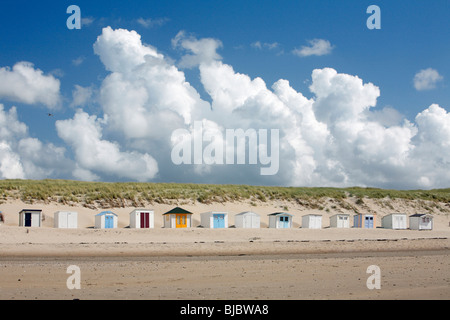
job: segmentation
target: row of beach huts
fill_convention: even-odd
[[[376,227],[376,214],[357,214],[353,216],[353,225],[350,224],[350,214],[339,213],[330,217],[330,227],[335,228],[361,228],[372,229]],[[180,207],[176,207],[162,215],[164,228],[192,228],[192,213]],[[134,209],[129,216],[129,228],[154,228],[154,211],[147,209]],[[206,212],[201,214],[201,228],[229,228],[228,212]],[[254,212],[248,211],[234,215],[234,228],[261,228],[261,223],[260,215]],[[56,211],[54,215],[54,228],[78,228],[78,213],[71,211]],[[30,227],[41,227],[42,210],[36,209],[24,209],[19,212],[19,226]],[[431,214],[424,213],[409,215],[409,229],[416,230],[433,230],[433,218]],[[118,222],[118,215],[111,211],[104,211],[95,215],[95,229],[110,229],[117,228]],[[402,213],[394,213],[383,216],[381,226],[388,229],[407,229],[407,215]],[[286,212],[269,213],[269,228],[280,228],[284,229],[293,227],[293,215]],[[302,215],[302,228],[317,229],[322,229],[322,215],[314,214]]]

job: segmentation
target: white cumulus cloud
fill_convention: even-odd
[[[12,69],[6,67],[0,68],[0,99],[6,99],[11,101],[29,104],[43,104],[50,108],[55,108],[59,106],[61,101],[60,92],[60,81],[51,75],[44,75],[43,71],[34,68],[34,64],[27,62],[17,62]]]
[[[85,177],[89,171],[91,176],[97,172],[118,177],[140,181],[146,181],[154,178],[159,169],[156,162],[150,155],[132,151],[121,151],[119,145],[115,143],[102,138],[102,121],[95,116],[91,116],[79,109],[73,119],[59,120],[56,123],[56,127],[59,137],[72,147],[75,153],[75,158],[77,165],[75,173],[79,176],[81,172]]]
[[[37,139],[29,136],[28,127],[23,123],[19,121],[16,108],[12,106],[9,110],[5,110],[3,105],[0,103],[0,178],[13,179],[41,179],[51,177],[58,178],[67,177],[73,162],[65,156],[65,147],[58,147],[50,143],[44,143]]]

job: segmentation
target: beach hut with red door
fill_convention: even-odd
[[[130,228],[140,228],[144,229],[149,228],[154,228],[154,212],[153,210],[145,209],[136,209],[131,212],[130,213]]]

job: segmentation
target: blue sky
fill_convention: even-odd
[[[440,174],[450,168],[447,156],[447,143],[432,140],[442,154],[430,163],[411,153],[424,149],[418,142],[437,136],[416,124],[416,116],[434,104],[445,112],[441,125],[447,133],[450,105],[450,42],[448,18],[450,11],[449,1],[316,1],[35,1],[7,1],[0,3],[0,68],[11,71],[15,64],[24,61],[32,63],[34,69],[59,80],[59,101],[56,109],[41,101],[25,102],[13,98],[6,92],[0,92],[0,101],[5,113],[15,106],[17,113],[17,122],[25,124],[28,129],[26,134],[15,138],[10,134],[3,137],[4,143],[23,169],[16,177],[33,178],[55,178],[107,180],[136,180],[135,176],[112,170],[106,172],[79,162],[75,145],[62,138],[56,126],[56,122],[73,119],[79,110],[103,120],[115,116],[97,96],[110,73],[93,47],[104,28],[134,30],[140,35],[143,46],[151,46],[184,75],[187,83],[195,89],[203,101],[215,105],[208,85],[201,74],[201,66],[184,67],[179,64],[187,50],[182,44],[175,48],[172,41],[182,30],[190,40],[212,39],[220,44],[216,51],[224,65],[231,66],[235,72],[253,79],[261,77],[270,92],[273,84],[282,79],[288,80],[291,87],[305,97],[317,101],[320,93],[311,91],[313,69],[333,68],[337,73],[356,77],[379,88],[375,106],[370,107],[372,120],[383,114],[382,127],[401,126],[406,119],[417,129],[406,143],[409,154],[405,156],[411,163],[380,168],[374,158],[359,157],[363,147],[353,144],[352,150],[358,151],[352,160],[340,158],[340,152],[328,145],[319,150],[306,139],[306,145],[311,145],[312,168],[307,172],[289,166],[276,177],[260,177],[247,167],[232,168],[235,175],[242,178],[230,179],[228,170],[199,170],[184,166],[166,167],[160,163],[167,160],[154,155],[157,151],[136,146],[143,142],[132,139],[104,121],[97,121],[103,139],[119,146],[121,152],[135,152],[155,157],[160,167],[156,175],[149,174],[145,181],[178,181],[296,185],[365,185],[404,188],[449,186],[449,176]],[[50,145],[60,149],[71,166],[58,171],[49,169],[47,164],[28,159],[19,140],[28,138],[40,140],[44,147]],[[67,7],[72,4],[79,5],[83,22],[81,30],[70,30],[66,27]],[[374,4],[381,8],[381,30],[370,30],[366,27],[367,7]],[[312,45],[314,38],[330,44],[328,53],[299,56],[293,52]],[[79,106],[73,103],[75,86],[89,88],[92,95]],[[398,182],[398,176],[419,164],[424,167],[417,177]],[[342,173],[334,179],[328,180],[323,170],[330,163],[338,163],[334,170]],[[376,177],[352,171],[356,162],[360,171],[371,169]],[[331,139],[338,139],[339,134],[331,132],[335,124],[326,123]],[[295,182],[287,179],[293,169],[301,172]],[[414,79],[423,69],[424,83],[415,85]],[[158,145],[155,140],[168,138],[148,135],[149,145]],[[81,168],[85,174],[74,174],[74,167]],[[0,177],[15,177],[4,172]],[[42,174],[30,174],[31,168]],[[297,166],[303,163],[297,155]],[[385,118],[389,115],[393,117],[392,122]],[[153,105],[145,104],[149,111]],[[392,147],[402,149],[405,145]]]

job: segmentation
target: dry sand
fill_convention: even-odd
[[[119,215],[119,229],[93,230],[94,214],[102,211],[78,207],[66,207],[53,204],[26,205],[17,200],[0,206],[6,218],[6,224],[0,226],[0,299],[248,299],[255,300],[286,299],[450,299],[450,229],[447,214],[435,215],[435,229],[430,231],[372,229],[341,229],[329,228],[328,215],[323,213],[323,230],[300,229],[302,210],[294,211],[294,228],[287,230],[267,228],[267,213],[280,209],[273,206],[250,207],[246,204],[183,206],[194,212],[194,226],[199,224],[199,212],[229,209],[231,226],[234,214],[250,209],[261,214],[263,228],[254,230],[233,228],[217,230],[200,228],[178,229],[162,229],[162,213],[169,210],[174,206],[161,205],[155,206],[155,229],[140,230],[128,228],[128,214],[133,208],[110,209]],[[46,218],[41,228],[18,228],[18,212],[23,208],[41,208]],[[70,210],[79,212],[79,229],[53,229],[53,211]],[[67,269],[71,265],[79,266],[81,273],[81,290],[69,290],[66,285]],[[369,265],[378,265],[381,271],[381,289],[369,290],[365,284],[369,276],[366,272]],[[381,222],[381,217],[377,217],[377,227]]]

